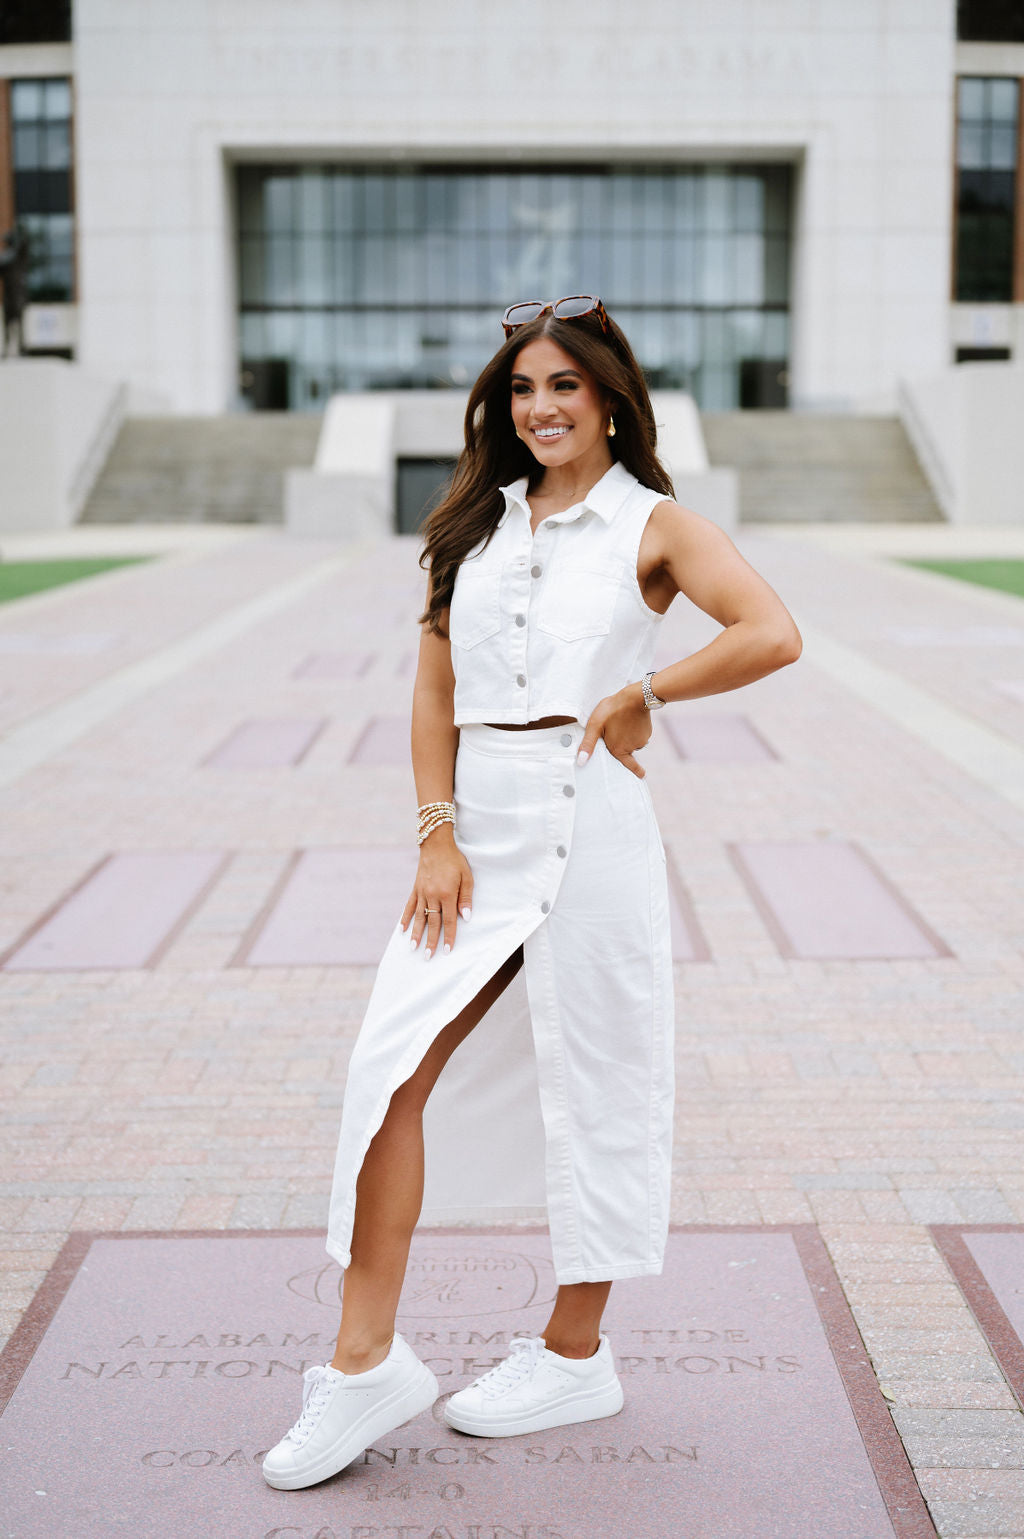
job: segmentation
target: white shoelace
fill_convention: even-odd
[[[510,1355],[501,1363],[488,1371],[476,1381],[475,1387],[481,1390],[487,1398],[494,1398],[530,1379],[545,1350],[545,1341],[540,1338],[513,1338],[510,1344]]]
[[[307,1370],[304,1375],[303,1408],[298,1420],[286,1435],[294,1444],[299,1445],[310,1436],[318,1422],[325,1406],[334,1382],[324,1366],[316,1365]]]

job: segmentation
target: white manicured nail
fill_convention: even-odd
[[[459,910],[463,921],[468,921],[471,917],[471,911],[470,907],[466,906]]]
[[[414,950],[417,948],[417,939],[413,936],[410,942],[411,949]]]
[[[451,944],[446,942],[444,946],[444,950],[445,954],[450,953],[451,949]]]
[[[585,764],[590,756],[589,752],[581,750],[578,755],[578,763]]]
[[[431,959],[433,952],[432,948],[428,947],[426,951],[425,955],[427,959]]]

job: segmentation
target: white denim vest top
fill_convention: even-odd
[[[599,701],[653,668],[654,639],[662,616],[645,604],[637,578],[638,550],[648,517],[666,494],[644,487],[618,462],[607,471],[581,503],[546,519],[531,533],[526,477],[502,489],[507,504],[488,545],[480,540],[459,566],[451,601],[449,630],[455,683],[454,723],[524,723],[550,715],[574,716],[583,724]]]

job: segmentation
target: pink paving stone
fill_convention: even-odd
[[[931,958],[951,955],[945,944],[915,912],[898,891],[857,847],[844,841],[796,843],[746,843],[729,846],[731,856],[780,952],[785,956],[804,959]]]
[[[1024,1225],[943,1225],[931,1225],[931,1231],[984,1334],[1010,1386],[1024,1408]]]
[[[151,965],[192,913],[222,869],[227,857],[220,851],[165,852],[123,852],[108,857],[27,934],[2,964],[5,971],[110,968],[137,968]]]
[[[721,712],[702,714],[683,713],[670,718],[667,723],[669,736],[680,757],[687,760],[707,762],[736,763],[775,761],[778,757],[746,717],[738,714]]]
[[[320,652],[309,655],[292,673],[292,679],[351,681],[362,678],[373,664],[374,654],[367,652]]]
[[[325,1259],[320,1235],[286,1234],[72,1237],[1,1365],[10,1399],[2,1424],[9,1452],[5,1527],[20,1539],[107,1539],[114,1532],[160,1539],[218,1535],[387,1539],[509,1539],[645,1539],[670,1533],[692,1539],[809,1539],[924,1539],[935,1535],[820,1240],[809,1228],[674,1232],[663,1276],[617,1283],[606,1320],[627,1402],[618,1416],[510,1439],[474,1439],[449,1431],[436,1407],[383,1438],[338,1477],[305,1491],[284,1494],[267,1488],[258,1472],[263,1453],[298,1416],[303,1369],[328,1357],[337,1320],[340,1271]],[[416,1237],[399,1328],[437,1375],[443,1398],[504,1356],[510,1336],[542,1329],[555,1287],[545,1234],[427,1231]]]
[[[326,719],[276,718],[258,718],[239,725],[219,747],[203,761],[206,765],[222,768],[241,769],[290,766],[299,763],[326,724]]]
[[[349,762],[369,765],[411,767],[410,720],[407,714],[403,716],[381,716],[372,718],[367,724],[349,755]]]

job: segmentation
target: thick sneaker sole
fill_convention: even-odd
[[[421,1363],[420,1373],[385,1401],[374,1406],[353,1424],[346,1437],[309,1468],[278,1476],[263,1469],[264,1480],[274,1489],[287,1490],[303,1489],[327,1479],[341,1471],[378,1438],[398,1428],[433,1405],[439,1394],[439,1386],[433,1373]]]
[[[479,1413],[463,1412],[450,1401],[444,1407],[444,1420],[453,1429],[476,1436],[493,1437],[512,1436],[609,1417],[622,1410],[624,1395],[620,1382],[616,1379],[587,1391],[571,1391],[531,1413],[483,1415]]]

